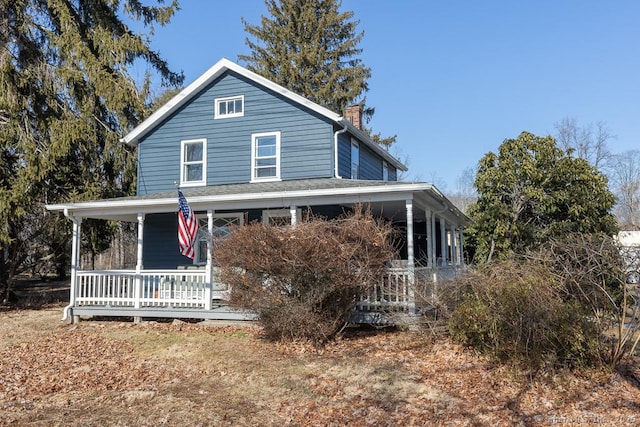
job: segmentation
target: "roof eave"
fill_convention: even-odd
[[[408,169],[406,166],[393,156],[386,150],[382,148],[379,144],[375,143],[368,134],[354,125],[348,120],[341,117],[338,123],[342,125],[347,127],[350,132],[360,140],[364,142],[367,146],[382,157],[396,168],[402,171],[407,171]]]
[[[199,77],[176,95],[120,140],[124,143],[135,145],[158,124],[199,93],[201,89],[229,70],[247,78],[331,120],[336,123],[347,127],[351,133],[380,155],[392,165],[403,172],[408,170],[406,166],[376,143],[371,140],[370,136],[339,115],[328,109],[271,81],[266,78],[243,67],[223,57]]]
[[[239,65],[231,61],[226,58],[222,58],[205,72],[130,132],[121,139],[122,142],[129,144],[136,144],[149,132],[159,123],[199,93],[200,90],[227,71],[232,71],[253,81],[302,105],[336,122],[340,120],[340,116],[326,108],[319,105]]]

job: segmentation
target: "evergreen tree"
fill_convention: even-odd
[[[350,11],[340,12],[341,0],[264,0],[270,17],[262,16],[260,25],[252,25],[243,19],[245,30],[255,41],[248,37],[245,42],[251,50],[251,55],[239,55],[239,59],[247,63],[247,68],[334,112],[343,113],[348,105],[361,104],[367,123],[371,118],[375,109],[365,106],[364,94],[368,91],[368,80],[371,75],[371,69],[365,66],[359,56],[363,51],[358,46],[365,32],[357,32],[358,20],[352,20],[354,13]],[[372,140],[387,146],[395,142],[395,136],[384,138],[373,134]]]
[[[611,236],[616,230],[616,221],[610,212],[614,202],[614,197],[607,187],[607,179],[584,159],[572,157],[559,148],[552,136],[540,137],[524,131],[518,138],[505,140],[496,154],[491,152],[485,155],[479,163],[475,184],[478,194],[478,201],[471,207],[469,215],[475,221],[468,230],[467,248],[475,252],[474,259],[480,263],[503,257],[513,253],[522,254],[553,238],[559,239],[570,233],[588,233],[603,232]]]
[[[62,219],[44,212],[44,204],[72,200],[85,200],[131,194],[135,185],[135,160],[130,148],[119,142],[120,137],[141,121],[147,113],[148,81],[139,89],[127,70],[136,61],[145,61],[166,85],[180,85],[184,76],[172,72],[159,54],[151,49],[146,35],[133,32],[119,16],[125,15],[139,21],[152,31],[154,24],[165,25],[177,8],[177,1],[168,6],[147,6],[136,0],[16,0],[0,2],[0,160],[0,291],[7,290],[12,277],[27,265],[38,261],[26,246],[46,237],[54,253],[67,253],[58,246],[68,245],[67,233],[54,232],[59,228],[69,229],[68,224],[59,224]],[[104,223],[90,223],[87,227],[105,228]],[[104,235],[103,230],[90,230],[89,235]],[[89,247],[96,247],[96,242],[90,242]]]

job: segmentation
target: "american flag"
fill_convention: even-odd
[[[195,248],[198,232],[198,222],[196,217],[190,208],[186,199],[180,189],[178,189],[178,237],[180,253],[189,258],[194,259],[195,255]]]

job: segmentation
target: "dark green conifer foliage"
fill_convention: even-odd
[[[12,277],[26,267],[34,268],[40,256],[57,257],[57,262],[64,262],[69,236],[59,231],[71,228],[60,216],[46,213],[43,204],[75,200],[87,200],[131,194],[135,187],[135,157],[132,149],[119,142],[120,138],[148,114],[148,81],[139,88],[127,72],[134,62],[145,63],[169,86],[182,84],[183,76],[172,72],[159,54],[151,49],[147,37],[130,29],[120,16],[140,21],[152,32],[154,24],[166,25],[178,6],[176,1],[167,6],[148,6],[137,0],[13,0],[0,2],[0,182],[0,291],[5,290]],[[86,235],[105,236],[104,230],[94,230]],[[108,227],[103,223],[89,223],[87,227]],[[91,248],[101,247],[97,242],[88,242]]]
[[[365,106],[364,94],[368,91],[368,80],[371,76],[371,69],[365,66],[359,56],[363,50],[358,46],[365,32],[357,32],[358,21],[353,19],[354,13],[350,11],[340,12],[341,0],[265,0],[270,17],[262,16],[260,25],[252,25],[243,19],[245,30],[251,38],[247,37],[246,44],[252,50],[250,55],[239,55],[239,59],[246,62],[247,68],[336,113],[342,114],[348,105],[362,104],[366,123],[371,119],[375,109]],[[384,145],[395,143],[396,136],[385,138],[373,134],[373,140]]]

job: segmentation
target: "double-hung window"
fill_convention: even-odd
[[[180,182],[181,186],[191,186],[206,185],[206,139],[181,140],[181,154],[180,159],[181,169]]]
[[[235,117],[242,117],[244,114],[244,96],[241,95],[239,96],[220,98],[215,99],[215,108],[214,119],[228,118]]]
[[[386,161],[383,161],[382,166],[382,180],[384,181],[388,181],[389,179],[389,169],[388,165]]]
[[[280,132],[270,132],[268,133],[260,133],[252,135],[252,149],[251,162],[252,166],[251,177],[251,181],[274,180],[280,180]]]

